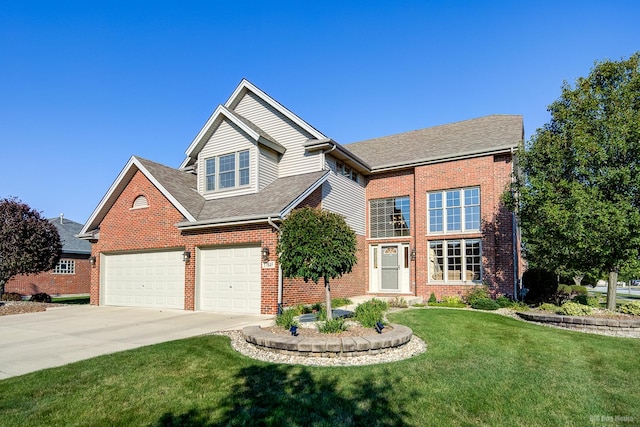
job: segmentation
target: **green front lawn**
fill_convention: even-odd
[[[603,419],[625,420],[624,425],[640,425],[640,370],[638,363],[640,340],[597,336],[537,326],[489,313],[441,309],[419,309],[394,313],[390,320],[408,325],[428,343],[427,352],[415,358],[395,363],[360,367],[318,368],[270,364],[249,359],[232,350],[226,337],[209,336],[171,342],[107,356],[0,381],[0,424],[4,426],[67,425],[117,426],[143,425],[172,426],[234,425],[321,426],[359,425],[374,426],[430,425],[581,426]]]

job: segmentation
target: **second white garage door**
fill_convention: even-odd
[[[233,247],[200,249],[197,261],[199,266],[198,271],[198,309],[204,311],[259,314],[261,303],[261,257],[259,245],[249,247]]]
[[[184,286],[185,268],[182,259],[182,251],[157,251],[159,252],[136,253],[105,255],[103,261],[102,303],[106,305],[180,309],[184,309]]]

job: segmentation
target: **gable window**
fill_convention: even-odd
[[[358,173],[349,167],[340,162],[336,162],[336,173],[340,175],[342,175],[354,181],[354,182],[358,182],[359,180]]]
[[[429,233],[434,233],[470,231],[480,231],[480,187],[471,187],[462,189],[448,190],[428,193],[428,227]]]
[[[370,201],[370,237],[375,238],[406,236],[410,236],[410,200],[407,196],[403,197],[379,199]]]
[[[430,281],[458,282],[463,281],[480,281],[482,278],[482,262],[481,241],[478,239],[470,240],[431,241],[429,244],[429,275]]]
[[[53,274],[75,274],[75,260],[60,260],[53,270]]]
[[[132,209],[137,209],[149,207],[147,198],[143,195],[139,195],[134,201],[132,207]]]
[[[250,183],[250,153],[248,149],[243,151],[232,153],[206,159],[205,166],[205,185],[206,191],[211,191],[229,189],[249,185]]]

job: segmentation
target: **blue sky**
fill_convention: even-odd
[[[184,159],[184,151],[218,104],[224,103],[243,77],[248,79],[326,135],[343,144],[491,114],[523,114],[527,139],[550,118],[545,108],[559,96],[562,83],[587,75],[596,60],[625,58],[640,49],[640,2],[634,1],[370,1],[124,1],[3,1],[0,8],[0,197],[16,196],[49,218],[64,213],[66,217],[84,223],[132,154],[175,167]]]

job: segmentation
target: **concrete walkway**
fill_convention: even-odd
[[[49,308],[46,312],[0,316],[0,379],[21,375],[46,368],[55,367],[101,355],[163,342],[207,334],[217,331],[239,329],[249,325],[270,325],[274,316],[228,314],[120,307],[110,307],[83,305],[71,305],[63,307]]]

